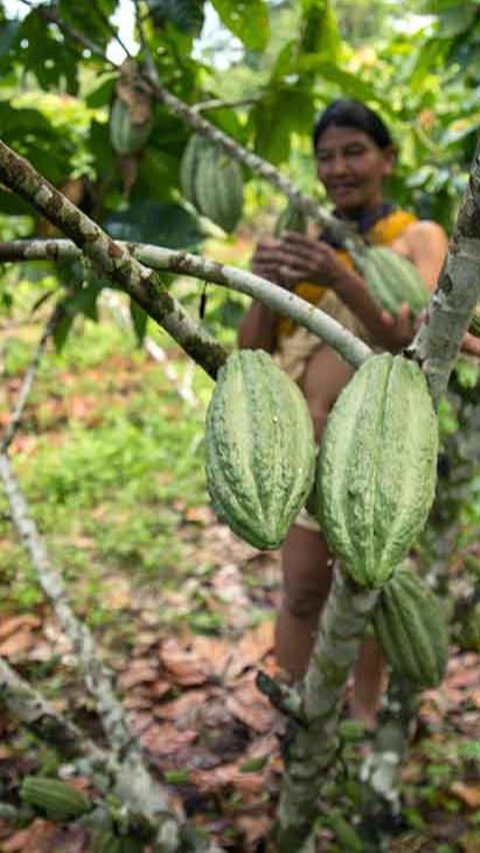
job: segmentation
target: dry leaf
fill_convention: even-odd
[[[186,745],[194,742],[197,738],[197,732],[193,730],[178,731],[176,727],[170,723],[163,725],[154,725],[140,738],[142,746],[157,756],[166,756],[174,753]]]
[[[193,686],[203,684],[208,680],[210,674],[208,664],[203,660],[193,651],[182,648],[176,639],[171,638],[163,643],[160,650],[160,658],[165,667],[177,683],[183,686]]]
[[[138,685],[155,682],[158,678],[158,669],[154,661],[150,658],[138,658],[131,661],[127,668],[118,676],[117,683],[119,689],[123,691],[129,690]]]
[[[55,824],[50,821],[42,819],[36,819],[28,827],[17,832],[2,844],[2,853],[41,853],[41,851],[46,850],[45,844],[51,845],[51,841],[57,832],[57,828]]]
[[[270,704],[267,698],[260,693],[254,684],[254,677],[246,677],[226,699],[226,707],[230,713],[250,728],[261,734],[267,733],[275,726],[279,718],[279,714]]]
[[[175,720],[179,729],[186,724],[191,725],[195,717],[195,711],[206,703],[208,699],[208,692],[205,690],[193,690],[184,693],[176,699],[157,705],[155,709],[155,717],[158,719],[168,719]]]
[[[27,628],[32,629],[40,627],[42,623],[39,617],[28,614],[27,615],[11,617],[3,621],[0,627],[0,642],[2,641],[21,628]]]
[[[17,632],[6,639],[0,644],[0,655],[8,658],[20,655],[30,650],[35,643],[35,637],[27,626],[26,628],[22,628]]]
[[[225,682],[231,682],[246,669],[258,665],[261,660],[272,650],[274,642],[274,623],[271,619],[263,621],[257,628],[246,632],[236,647],[235,656],[228,665],[225,677]]]
[[[451,790],[469,809],[478,809],[480,806],[480,786],[468,785],[459,781],[452,783]]]

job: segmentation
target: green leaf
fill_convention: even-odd
[[[324,58],[334,62],[337,58],[340,47],[340,39],[335,15],[329,0],[310,0],[301,21],[301,48],[304,53],[322,54]]]
[[[140,201],[131,205],[128,210],[114,213],[110,215],[105,223],[105,228],[114,239],[126,240],[130,242],[145,242],[172,248],[188,248],[193,249],[198,247],[202,236],[195,218],[187,211],[178,204],[165,204],[148,201]]]
[[[61,352],[65,344],[74,321],[74,317],[67,314],[65,315],[54,328],[53,337],[55,348],[58,354]]]
[[[204,20],[204,0],[147,0],[147,5],[151,13],[154,20],[157,24],[162,25],[166,20],[171,22],[182,31],[186,33],[198,36],[202,28]]]
[[[148,315],[143,308],[142,308],[133,300],[131,298],[129,308],[133,327],[138,344],[141,345],[145,338],[148,321]]]
[[[248,50],[264,50],[269,38],[269,25],[267,4],[262,0],[212,0],[212,4],[217,12],[223,24],[235,35],[240,39]]]

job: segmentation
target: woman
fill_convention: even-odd
[[[363,104],[341,99],[328,107],[315,124],[313,139],[318,175],[334,208],[335,216],[352,222],[361,234],[374,244],[387,245],[410,260],[417,268],[428,288],[434,289],[447,249],[447,240],[443,229],[434,222],[417,220],[412,214],[385,203],[382,189],[395,164],[395,151],[389,131],[379,116]],[[253,257],[253,272],[299,294],[331,315],[373,347],[393,351],[401,350],[413,337],[413,320],[408,305],[404,305],[395,317],[380,309],[370,296],[362,278],[352,266],[346,253],[325,240],[289,232],[280,239],[267,239],[259,242]],[[276,651],[278,663],[296,679],[303,675],[312,649],[316,627],[330,588],[333,560],[324,537],[315,521],[304,510],[291,528],[282,550],[284,594],[276,632]],[[274,354],[277,361],[299,384],[307,400],[314,424],[315,438],[319,442],[331,407],[354,371],[333,349],[311,334],[278,317],[263,304],[254,302],[242,322],[239,337],[240,347],[262,348]],[[354,675],[352,711],[368,727],[375,727],[383,672],[383,656],[376,641],[369,637],[363,641]]]

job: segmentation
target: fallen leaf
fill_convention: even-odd
[[[226,707],[230,713],[250,728],[259,733],[263,734],[271,730],[279,720],[280,714],[270,704],[267,698],[257,690],[253,678],[246,678],[226,697]]]
[[[27,628],[31,629],[40,627],[42,623],[39,617],[35,616],[32,614],[27,614],[27,615],[11,617],[3,621],[0,627],[0,642],[2,641],[14,633],[20,628]]]
[[[42,819],[35,819],[28,827],[17,832],[2,844],[2,853],[35,853],[39,853],[48,849],[45,845],[51,846],[51,842],[57,831],[57,826],[53,822]]]
[[[269,619],[264,621],[256,628],[246,632],[237,645],[234,658],[230,661],[225,674],[225,681],[230,682],[234,680],[246,669],[257,665],[273,647],[274,641],[274,621]]]
[[[480,806],[480,785],[468,785],[465,783],[459,781],[452,783],[451,790],[469,809],[478,809]]]
[[[163,725],[156,724],[147,730],[140,738],[142,746],[157,756],[165,756],[173,754],[182,747],[195,741],[198,735],[195,730],[189,730],[179,731],[172,723],[167,723]]]
[[[28,651],[35,645],[36,639],[30,628],[26,627],[21,629],[3,641],[0,645],[0,655],[8,658],[17,656]]]
[[[190,726],[192,722],[195,722],[195,712],[207,702],[209,693],[205,690],[191,690],[183,694],[174,700],[157,705],[154,712],[157,719],[170,719],[176,721],[177,727]]]
[[[177,640],[172,638],[167,640],[162,644],[159,655],[162,662],[167,670],[173,677],[177,683],[183,686],[194,686],[203,684],[208,680],[210,673],[208,664],[193,651],[181,647]]]
[[[118,688],[123,692],[130,690],[137,685],[156,682],[158,678],[158,668],[150,662],[150,659],[134,659],[127,668],[118,676],[117,683]]]

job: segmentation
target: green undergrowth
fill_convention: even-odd
[[[167,378],[164,365],[155,363],[136,345],[133,336],[109,321],[96,324],[82,319],[76,326],[60,355],[49,352],[43,361],[11,455],[15,470],[53,561],[63,570],[66,579],[73,582],[79,604],[101,600],[101,576],[124,573],[134,584],[150,583],[178,585],[183,575],[196,568],[179,532],[186,511],[207,504],[202,455],[205,410],[213,383],[197,366],[191,378],[191,390],[197,400],[195,406],[183,400],[179,391],[191,366],[188,360],[167,338],[156,332],[156,339],[167,352],[177,379]],[[8,509],[2,493],[0,497],[0,575],[4,580],[2,609],[13,606],[28,609],[42,598],[26,555],[15,540],[8,517]],[[33,343],[41,330],[25,326],[3,346],[3,372],[8,382],[21,377],[30,359]],[[89,606],[89,619],[102,621],[102,610]]]

